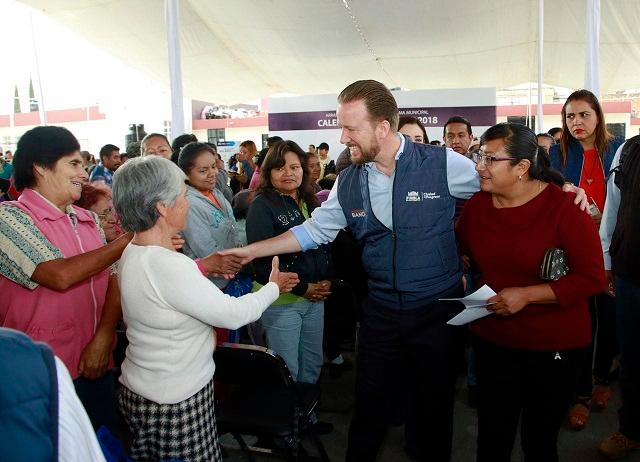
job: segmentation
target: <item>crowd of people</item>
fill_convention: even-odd
[[[355,299],[354,320],[345,327],[354,335],[358,323],[354,406],[346,453],[348,461],[375,461],[390,425],[405,422],[405,452],[414,460],[447,461],[451,458],[456,381],[466,348],[468,388],[477,396],[478,430],[476,461],[510,461],[518,427],[526,461],[558,461],[557,436],[565,419],[573,430],[585,429],[592,410],[607,408],[612,395],[611,381],[619,368],[621,403],[619,432],[604,437],[598,449],[606,458],[619,459],[640,447],[640,311],[639,245],[640,141],[614,138],[608,131],[598,98],[586,89],[573,92],[562,108],[562,127],[537,135],[523,124],[499,123],[476,138],[469,120],[455,115],[444,124],[442,143],[430,141],[420,119],[400,116],[393,94],[379,82],[364,79],[347,86],[338,97],[337,116],[345,149],[333,160],[326,142],[303,149],[294,141],[271,137],[262,151],[248,139],[226,165],[215,146],[186,133],[170,142],[164,134],[148,133],[140,143],[140,155],[122,153],[115,144],[102,147],[97,165],[68,129],[52,126],[36,127],[20,137],[15,153],[0,158],[0,179],[6,181],[0,206],[0,344],[0,364],[20,357],[20,367],[45,384],[48,376],[66,386],[28,388],[46,406],[31,406],[32,397],[14,402],[6,434],[27,442],[27,454],[67,454],[76,444],[81,454],[98,454],[91,429],[115,428],[119,412],[130,436],[129,456],[135,460],[221,461],[215,417],[215,346],[246,325],[242,339],[267,346],[283,358],[295,382],[318,383],[323,363],[343,364],[337,339],[345,329],[335,317]],[[463,309],[454,299],[485,285],[496,293],[485,301],[488,315],[463,327],[446,323]],[[82,438],[58,438],[50,403],[73,407]],[[57,360],[45,359],[27,338],[46,344]],[[331,424],[312,418],[318,433],[332,432]],[[1,388],[19,388],[9,369]],[[28,436],[19,434],[25,420],[34,428]],[[112,353],[126,344],[124,359]],[[77,397],[69,398],[69,375]]]

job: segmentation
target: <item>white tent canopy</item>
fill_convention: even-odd
[[[426,0],[381,1],[351,0],[180,0],[180,32],[184,96],[222,103],[233,103],[283,92],[298,94],[336,93],[352,81],[363,78],[377,79],[392,87],[420,89],[493,86],[503,88],[537,80],[538,0],[460,0],[453,2]],[[169,72],[163,0],[24,0],[26,4],[40,10],[107,52],[169,86]],[[544,84],[575,88],[584,87],[587,0],[546,0],[544,11]],[[640,87],[640,0],[602,0],[600,38],[600,88],[602,92]]]

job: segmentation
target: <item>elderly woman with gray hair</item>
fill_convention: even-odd
[[[118,399],[118,404],[133,435],[131,455],[135,460],[179,459],[193,461],[220,460],[214,416],[213,379],[215,367],[212,357],[215,343],[213,326],[235,329],[259,318],[281,292],[290,291],[298,282],[296,274],[279,272],[275,257],[269,282],[258,292],[235,298],[223,294],[204,274],[208,264],[206,258],[198,263],[175,251],[171,237],[185,227],[189,206],[186,197],[185,175],[171,161],[155,156],[132,159],[119,169],[114,177],[113,201],[124,229],[136,233],[122,255],[119,272],[123,312],[129,342],[120,380],[122,386]]]

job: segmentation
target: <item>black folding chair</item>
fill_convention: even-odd
[[[219,434],[231,433],[250,460],[254,460],[251,451],[265,452],[285,457],[292,460],[299,460],[302,446],[300,433],[302,429],[306,429],[319,452],[321,461],[330,461],[321,441],[313,429],[310,419],[320,399],[320,389],[318,385],[294,382],[284,360],[274,352],[266,348],[252,345],[226,343],[216,348],[214,359],[216,365],[215,380],[217,397],[216,412]],[[277,447],[267,448],[247,445],[242,435],[258,436],[258,441],[278,442]]]

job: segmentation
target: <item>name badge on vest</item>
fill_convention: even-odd
[[[428,192],[408,191],[405,200],[407,202],[420,202],[426,200],[432,200],[439,199],[442,197],[436,192]]]
[[[351,216],[354,218],[364,218],[366,217],[366,213],[365,210],[361,209],[354,209],[352,210],[351,211]]]

